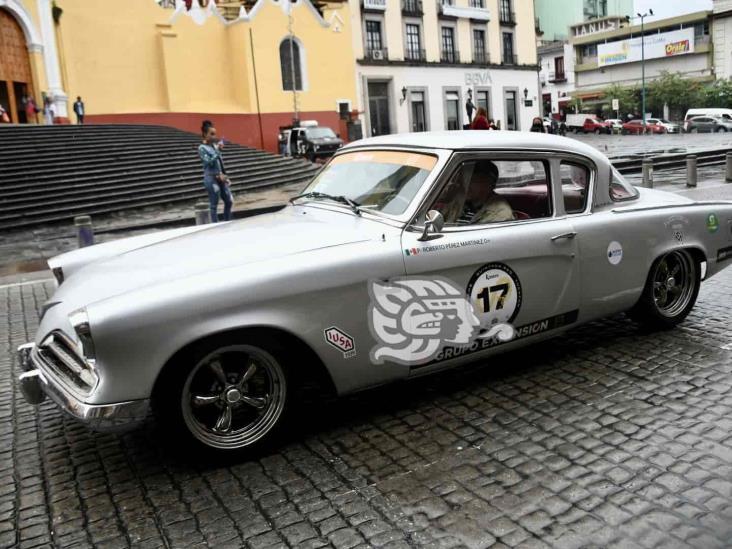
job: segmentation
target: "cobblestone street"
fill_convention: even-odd
[[[95,434],[65,417],[48,400],[37,410],[25,403],[15,385],[17,370],[13,349],[33,336],[40,306],[53,288],[48,281],[0,287],[1,384],[0,423],[0,546],[5,547],[339,547],[635,547],[729,547],[732,540],[732,341],[730,304],[732,268],[703,284],[697,307],[679,329],[662,333],[639,333],[638,327],[623,316],[592,324],[563,337],[471,367],[354,396],[309,412],[285,448],[257,461],[222,465],[185,463],[161,446],[154,422],[128,435]]]

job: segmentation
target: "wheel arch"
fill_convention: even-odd
[[[328,369],[316,352],[303,340],[296,335],[279,327],[269,326],[253,326],[227,329],[217,332],[204,335],[187,343],[173,354],[165,363],[156,376],[151,395],[153,400],[162,388],[161,381],[174,370],[187,354],[192,352],[194,348],[207,344],[212,344],[218,340],[225,344],[234,341],[241,343],[246,342],[256,346],[262,346],[262,341],[275,341],[281,344],[286,351],[288,360],[296,360],[302,368],[294,369],[300,379],[309,379],[315,383],[330,396],[336,396],[338,392]]]

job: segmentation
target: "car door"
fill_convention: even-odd
[[[442,182],[424,205],[424,212],[437,209],[446,215],[446,225],[439,234],[429,235],[427,241],[422,237],[423,223],[418,219],[403,234],[405,270],[408,276],[429,280],[443,279],[468,298],[479,323],[475,333],[487,334],[495,325],[510,324],[514,329],[514,339],[537,336],[573,323],[577,317],[580,294],[577,248],[573,226],[564,213],[563,204],[557,203],[558,187],[551,182],[558,177],[557,166],[547,155],[527,153],[509,154],[466,153],[456,155]],[[456,186],[471,187],[479,164],[488,160],[497,166],[499,173],[494,193],[510,205],[513,214],[509,220],[490,222],[464,223],[452,216],[450,196]],[[496,339],[490,338],[468,346],[447,346],[431,363],[415,366],[413,372],[438,368],[441,360],[449,360],[464,352],[478,352],[491,349]]]

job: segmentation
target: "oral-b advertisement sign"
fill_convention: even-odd
[[[694,28],[686,28],[681,30],[649,35],[645,36],[645,59],[651,59],[675,56],[694,52]],[[641,37],[629,39],[597,45],[599,67],[639,61],[642,60]]]

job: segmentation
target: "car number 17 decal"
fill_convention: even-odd
[[[505,264],[497,263],[490,263],[483,266],[474,273],[469,282],[466,291],[475,312],[482,328],[489,328],[496,324],[502,323],[511,324],[516,317],[521,307],[522,293],[520,281],[514,271]]]

